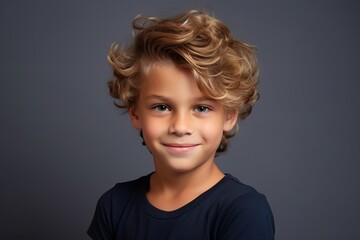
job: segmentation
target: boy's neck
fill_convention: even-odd
[[[160,209],[169,211],[177,209],[190,202],[203,193],[208,190],[221,180],[225,176],[216,165],[213,164],[207,168],[203,168],[198,171],[193,171],[189,173],[179,172],[174,173],[162,172],[161,170],[157,170],[151,177],[150,182],[150,189],[147,195],[149,201],[156,207]]]

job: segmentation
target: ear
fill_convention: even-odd
[[[229,112],[226,114],[226,118],[224,124],[223,131],[227,132],[234,128],[234,127],[236,124],[238,119],[238,115],[237,112],[233,111],[235,112]]]
[[[134,127],[135,128],[139,130],[141,129],[141,122],[139,116],[138,111],[136,106],[131,106],[133,107],[130,107],[129,111],[129,115],[132,123]]]

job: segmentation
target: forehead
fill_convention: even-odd
[[[190,93],[197,96],[203,95],[198,87],[195,79],[191,71],[189,70],[170,63],[161,63],[159,64],[154,64],[149,70],[146,75],[144,74],[141,78],[141,83],[140,92],[148,94],[157,94],[159,93],[169,95],[173,95],[176,93],[180,93],[184,94],[186,93]]]
[[[175,88],[177,93],[191,92],[199,98],[200,97],[215,101],[224,104],[222,100],[224,99],[225,93],[217,89],[216,84],[212,81],[208,81],[201,76],[193,69],[188,65],[175,63],[170,59],[160,60],[147,58],[141,60],[141,73],[138,79],[139,81],[136,85],[137,93],[135,94],[139,97],[140,93],[147,89],[148,92],[150,86],[153,87],[151,91],[155,91],[155,87],[164,92],[169,91],[169,89]],[[186,79],[186,81],[181,81],[181,79]],[[187,84],[181,84],[186,82]]]

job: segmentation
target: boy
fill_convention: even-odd
[[[100,198],[88,234],[94,239],[182,239],[241,239],[245,240],[256,239],[266,240],[274,238],[274,226],[272,213],[265,197],[252,188],[243,184],[229,174],[225,174],[215,165],[214,157],[227,149],[227,140],[236,134],[238,120],[244,119],[251,111],[253,105],[258,98],[257,86],[258,76],[257,64],[253,48],[232,38],[226,26],[216,19],[196,10],[192,10],[171,19],[147,18],[138,15],[133,22],[133,27],[136,33],[133,45],[128,48],[111,47],[108,59],[114,71],[115,79],[109,82],[111,96],[122,102],[116,106],[127,109],[134,127],[139,130],[144,143],[152,155],[155,171],[148,175],[132,181],[117,184]]]

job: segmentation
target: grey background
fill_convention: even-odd
[[[209,9],[230,28],[234,36],[257,46],[261,69],[261,98],[250,117],[243,122],[229,152],[217,160],[223,170],[232,174],[266,194],[273,210],[276,222],[276,238],[280,240],[327,239],[360,239],[359,134],[360,110],[359,106],[360,6],[359,1],[309,1],[272,1],[266,0],[212,1],[24,1],[0,0],[0,7],[0,206],[0,239],[87,239],[85,232],[91,220],[98,197],[117,182],[133,179],[153,170],[150,156],[142,146],[136,131],[131,128],[128,117],[117,110],[107,92],[106,83],[112,76],[106,61],[106,54],[112,41],[129,42],[131,35],[130,21],[136,14],[167,16],[192,8]]]

